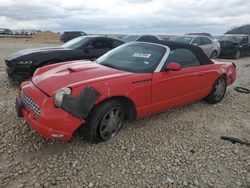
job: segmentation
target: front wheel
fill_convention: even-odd
[[[227,83],[226,82],[226,78],[223,74],[223,76],[219,77],[214,84],[214,85],[211,92],[210,92],[209,96],[205,98],[205,101],[209,103],[210,104],[214,104],[219,102],[223,99],[226,92]]]
[[[213,59],[217,58],[218,54],[217,51],[213,51],[211,54],[210,58]]]
[[[83,125],[83,134],[86,140],[95,143],[106,141],[111,138],[115,136],[118,133],[122,126],[124,120],[125,114],[123,105],[118,102],[120,101],[112,100],[108,100],[110,101],[105,101],[95,107],[94,108],[91,112],[89,116],[85,125]]]

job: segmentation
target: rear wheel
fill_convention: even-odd
[[[115,136],[118,133],[122,126],[124,119],[125,116],[124,109],[123,105],[118,101],[114,100],[109,100],[111,101],[106,101],[96,106],[91,112],[89,116],[85,125],[83,125],[83,134],[86,140],[95,143],[106,141],[111,138]]]
[[[234,58],[237,59],[239,59],[241,55],[241,54],[240,50],[237,50],[237,51]]]
[[[213,59],[217,58],[218,54],[217,51],[214,50],[211,54],[210,58]]]
[[[206,99],[204,100],[210,104],[214,104],[219,102],[223,99],[226,92],[227,83],[226,82],[226,78],[223,74],[223,76],[219,77],[214,84],[213,88],[208,97],[204,98]]]

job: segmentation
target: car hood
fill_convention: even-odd
[[[85,85],[94,82],[111,79],[115,78],[128,76],[134,73],[131,73],[115,69],[100,65],[96,63],[89,61],[76,61],[73,62],[58,64],[40,68],[35,73],[32,79],[33,84],[41,90],[50,96],[54,95],[55,92],[60,89],[65,87],[69,87],[73,88],[81,85]]]
[[[47,47],[45,48],[35,48],[27,49],[16,52],[12,54],[6,58],[7,61],[11,61],[15,59],[19,58],[23,56],[27,56],[26,57],[30,55],[32,57],[34,55],[36,55],[40,53],[44,54],[47,53],[52,53],[56,51],[61,51],[70,50],[72,49],[69,49],[61,47]]]

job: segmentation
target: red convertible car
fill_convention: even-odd
[[[128,43],[110,51],[93,62],[89,61],[83,61],[67,62],[43,67],[37,70],[32,79],[25,82],[21,85],[16,102],[17,115],[25,118],[28,124],[43,136],[53,139],[64,140],[70,140],[74,132],[79,128],[87,140],[95,143],[105,141],[116,135],[121,128],[125,118],[133,119],[140,118],[164,111],[179,106],[199,100],[204,99],[209,103],[213,104],[221,101],[225,94],[227,86],[234,82],[236,75],[236,69],[234,64],[229,62],[210,60],[199,47],[162,41],[156,43],[136,42]]]

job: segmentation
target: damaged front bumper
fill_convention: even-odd
[[[50,97],[43,93],[37,88],[33,85],[31,81],[25,81],[22,85],[19,92],[18,97],[16,101],[16,111],[18,116],[22,116],[26,120],[28,124],[40,134],[48,138],[67,141],[70,140],[73,134],[78,127],[79,127],[86,122],[77,118],[68,113],[62,109],[54,107],[54,97]]]

